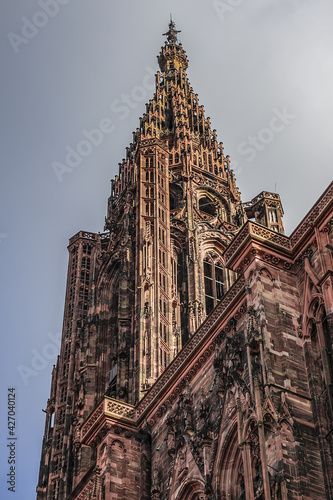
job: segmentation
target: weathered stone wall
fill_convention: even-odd
[[[247,271],[247,311],[241,318],[238,311],[227,323],[221,316],[221,327],[216,339],[216,352],[184,386],[183,391],[175,401],[164,405],[164,413],[152,428],[152,498],[182,498],[185,494],[197,495],[221,495],[216,498],[283,498],[298,499],[302,494],[304,499],[326,499],[321,457],[308,381],[303,341],[299,334],[299,318],[301,311],[301,300],[296,273],[260,262],[254,261]]]

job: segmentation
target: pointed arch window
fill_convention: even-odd
[[[224,270],[222,266],[219,262],[215,263],[213,259],[208,256],[207,255],[203,263],[204,273],[205,300],[206,314],[209,314],[213,309],[221,300],[224,294]]]
[[[222,469],[219,484],[220,482],[220,497],[230,500],[244,500],[247,498],[254,498],[252,488],[248,491],[246,496],[245,488],[246,490],[245,483],[243,457],[242,452],[239,447],[238,442],[237,427],[234,425],[234,431],[231,435],[224,454],[222,462]],[[232,463],[232,474],[230,474],[230,463]]]
[[[322,437],[328,433],[332,427],[332,413],[330,409],[332,406],[332,394],[330,390],[332,374],[332,360],[329,347],[330,343],[328,324],[325,311],[324,306],[320,304],[319,300],[315,300],[308,308],[308,314],[311,318],[308,323],[307,327],[307,331],[311,341],[309,348],[308,366],[311,366],[311,376],[309,380],[310,393],[312,396],[317,415],[321,415]],[[322,398],[317,398],[315,394],[321,394]]]

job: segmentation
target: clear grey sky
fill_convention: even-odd
[[[44,409],[49,395],[50,373],[58,350],[54,338],[61,331],[67,266],[67,240],[79,230],[102,231],[110,182],[145,108],[144,104],[152,95],[150,73],[157,71],[157,59],[171,11],[190,62],[188,73],[192,85],[233,163],[243,201],[248,201],[262,190],[279,191],[284,206],[286,231],[289,235],[332,180],[333,62],[333,4],[331,0],[200,0],[163,1],[159,0],[15,0],[3,0],[1,7],[1,143],[2,161],[0,233],[2,328],[0,414],[1,498],[34,499],[37,480],[44,423]],[[8,469],[6,389],[15,385],[17,393],[17,494],[8,492],[5,475]],[[92,147],[75,168],[68,167],[65,155],[85,139],[84,132],[97,128],[105,117],[113,123],[113,132],[104,135],[100,144]],[[67,166],[60,183],[53,167],[55,161]],[[126,109],[119,110],[120,101],[127,101]]]

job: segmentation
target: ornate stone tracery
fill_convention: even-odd
[[[156,92],[148,103],[112,185],[103,234],[80,231],[69,241],[69,262],[62,344],[59,359],[53,369],[51,393],[47,408],[39,484],[37,490],[38,500],[74,499],[109,500],[122,497],[131,500],[218,500],[310,498],[333,499],[333,448],[332,335],[333,329],[332,184],[290,237],[284,235],[282,218],[283,210],[279,194],[264,191],[247,203],[242,203],[230,162],[186,76],[187,58],[172,20],[159,57],[160,69],[156,75]]]

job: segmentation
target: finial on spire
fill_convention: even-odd
[[[163,34],[163,36],[167,36],[167,39],[169,43],[176,43],[177,41],[177,34],[181,32],[181,31],[175,29],[175,24],[172,19],[172,15],[170,12],[170,20],[169,27],[169,31]]]

